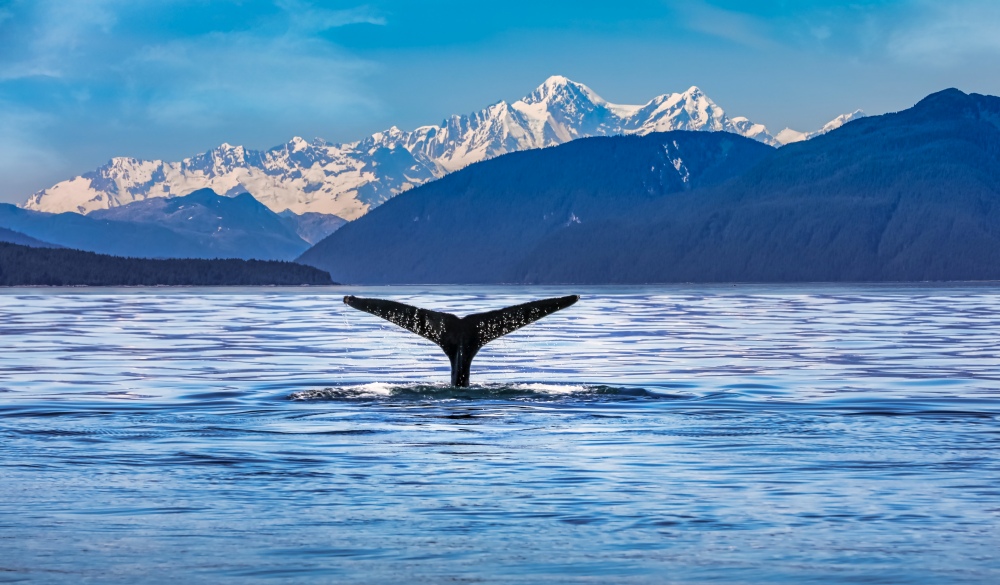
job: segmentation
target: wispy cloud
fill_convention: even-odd
[[[33,77],[48,77],[61,78],[69,74],[70,64],[87,52],[93,37],[109,35],[117,22],[115,11],[116,6],[122,4],[122,0],[82,0],[71,2],[56,0],[38,0],[30,6],[34,16],[33,22],[24,25],[31,28],[22,32],[24,43],[18,47],[20,55],[0,60],[0,80]],[[0,25],[7,21],[7,27],[13,26],[14,11],[8,8],[5,12],[0,12]]]
[[[246,123],[253,123],[252,117],[275,114],[287,117],[314,116],[326,117],[338,109],[373,107],[360,82],[375,65],[348,55],[328,43],[318,39],[291,34],[269,37],[252,32],[215,33],[148,47],[123,65],[129,78],[139,83],[150,119],[160,124],[217,125],[230,123],[234,117],[250,116]]]
[[[771,48],[777,46],[770,23],[764,19],[742,12],[724,9],[700,0],[691,0],[671,3],[674,9],[688,29],[752,48]]]
[[[254,29],[231,32],[215,32],[176,40],[146,47],[122,66],[129,77],[148,90],[147,109],[150,119],[158,123],[209,126],[225,125],[241,118],[251,121],[255,117],[278,114],[288,118],[327,118],[335,111],[374,109],[375,103],[363,88],[362,81],[377,65],[351,55],[317,34],[330,29],[356,24],[384,24],[385,20],[367,6],[331,11],[299,0],[280,0],[275,4],[283,10],[287,22],[283,31]]]
[[[885,59],[891,63],[916,64],[920,66],[948,67],[973,58],[1000,56],[1000,3],[996,0],[899,0],[880,2],[862,0],[851,2],[813,2],[778,11],[773,5],[747,3],[739,9],[718,7],[710,0],[666,0],[684,28],[757,50],[764,49],[816,50],[837,52],[851,59]]]
[[[319,34],[326,30],[356,24],[384,24],[386,20],[366,5],[333,11],[302,0],[278,0],[275,4],[280,10],[275,16],[247,27],[177,35],[172,38],[147,40],[127,29],[129,24],[120,22],[123,14],[135,18],[135,7],[125,0],[38,0],[26,11],[25,25],[33,30],[21,31],[26,41],[16,48],[19,54],[0,58],[0,82],[42,77],[62,81],[68,96],[98,96],[116,103],[115,116],[131,116],[130,124],[140,124],[144,112],[149,123],[177,125],[218,124],[240,116],[314,116],[327,119],[341,107],[367,107],[370,103],[362,81],[375,65],[350,55]]]
[[[342,27],[383,25],[387,20],[374,9],[363,5],[332,10],[324,2],[300,0],[240,0],[222,1],[161,0],[145,4],[127,0],[0,0],[0,167],[0,197],[23,196],[45,184],[25,188],[14,183],[66,178],[87,169],[55,170],[69,163],[48,145],[55,145],[92,165],[93,157],[136,153],[137,147],[153,157],[183,156],[222,140],[240,141],[257,148],[275,145],[295,134],[314,130],[317,134],[378,112],[382,102],[366,85],[377,64],[354,55],[337,45],[328,31]]]
[[[892,56],[902,61],[933,64],[939,66],[948,66],[971,57],[986,56],[993,58],[1000,56],[1000,3],[995,0],[951,0],[947,2],[933,2],[925,0],[916,0],[913,4],[909,17],[892,29],[887,41],[887,49]]]
[[[320,32],[335,28],[356,24],[387,25],[385,17],[380,15],[376,10],[367,5],[346,9],[333,10],[314,6],[300,0],[278,0],[276,4],[288,14],[293,29],[302,32]]]

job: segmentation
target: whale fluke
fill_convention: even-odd
[[[383,299],[373,299],[345,296],[344,303],[354,308],[377,316],[427,339],[438,345],[450,359],[452,368],[451,382],[454,387],[468,387],[472,359],[484,345],[552,313],[570,306],[579,300],[578,294],[562,297],[539,300],[492,311],[470,315],[460,318],[452,314],[433,311]]]

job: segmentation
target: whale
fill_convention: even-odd
[[[578,294],[561,297],[542,299],[487,312],[468,315],[460,318],[455,315],[416,307],[391,300],[345,296],[343,300],[348,306],[383,319],[431,341],[439,346],[451,361],[451,386],[468,388],[472,361],[480,349],[488,343],[523,327],[555,312],[575,304],[579,299]]]

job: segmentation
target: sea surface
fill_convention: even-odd
[[[0,291],[0,582],[73,583],[1000,583],[1000,284],[987,285],[546,287],[8,289]],[[436,345],[341,303],[342,295],[376,296],[463,314],[571,292],[582,295],[581,302],[487,346],[473,364],[472,389],[448,389],[448,361]]]

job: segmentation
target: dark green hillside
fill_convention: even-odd
[[[328,273],[313,268],[289,262],[227,259],[223,260],[177,259],[156,260],[118,257],[67,249],[39,248],[0,242],[0,286],[54,285],[126,286],[180,285],[201,286],[332,284]]]

